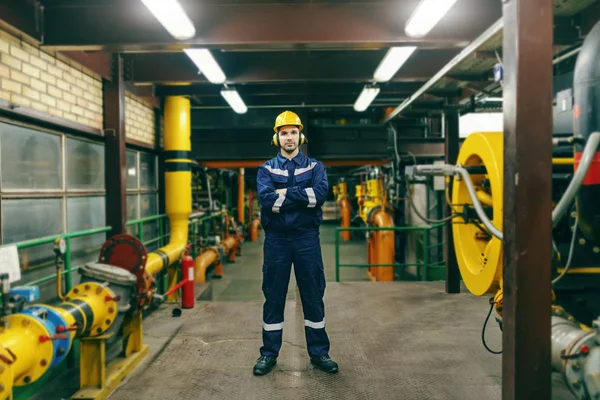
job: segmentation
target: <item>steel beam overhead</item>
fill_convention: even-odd
[[[223,1],[218,3],[205,1],[181,0],[182,5],[196,27],[196,37],[186,41],[178,41],[172,38],[140,1],[123,0],[119,1],[91,1],[83,3],[64,1],[47,1],[43,10],[44,30],[44,45],[58,50],[153,51],[186,47],[191,45],[227,48],[263,48],[290,50],[301,48],[312,48],[331,49],[361,46],[365,48],[380,48],[384,46],[419,43],[423,48],[462,48],[475,36],[492,23],[500,8],[496,1],[464,0],[451,10],[446,18],[425,38],[413,39],[404,34],[404,26],[418,2],[414,0],[410,2],[382,1],[375,2],[351,1],[342,3],[338,1],[254,4]],[[456,21],[468,13],[472,17],[457,29]],[[64,21],[78,21],[73,24],[65,24]]]
[[[373,73],[385,55],[385,51],[375,50],[373,51],[348,51],[314,52],[299,51],[280,53],[246,53],[213,51],[213,55],[223,70],[229,83],[266,83],[289,82],[367,82],[373,80]],[[166,83],[183,82],[208,83],[205,77],[199,73],[197,68],[183,52],[173,53],[145,54],[129,55],[133,64],[133,81],[137,83]],[[424,82],[457,53],[457,49],[433,50],[422,49],[415,53],[392,80],[394,82]]]

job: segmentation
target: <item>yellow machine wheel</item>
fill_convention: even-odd
[[[476,295],[482,295],[495,292],[501,287],[499,283],[502,276],[502,242],[491,234],[487,234],[475,224],[464,222],[462,217],[453,218],[453,225],[454,244],[459,268],[464,282],[470,292]],[[463,166],[471,166],[484,165],[487,171],[486,175],[470,175],[481,203],[485,206],[491,206],[493,210],[492,224],[502,232],[503,210],[503,132],[490,132],[488,133],[474,133],[468,136],[461,147],[457,163]],[[462,204],[473,204],[463,179],[454,178],[452,189],[452,202],[455,212],[462,212]],[[478,224],[483,227],[482,223]]]
[[[47,337],[49,332],[38,320],[30,316],[21,314],[11,314],[7,318],[9,328],[1,333],[2,343],[0,350],[3,359],[0,363],[2,374],[3,389],[10,385],[6,383],[13,378],[15,386],[24,386],[39,379],[49,369],[53,356],[54,345],[52,340],[40,340]],[[14,362],[8,364],[3,360],[10,360]]]

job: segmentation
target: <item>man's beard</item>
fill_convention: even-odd
[[[297,148],[297,146],[294,146],[293,148],[289,150],[284,147],[283,145],[282,148],[287,154],[290,154],[294,152]]]

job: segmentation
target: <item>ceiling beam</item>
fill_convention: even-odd
[[[404,34],[404,25],[418,4],[417,0],[398,2],[343,2],[327,1],[316,3],[281,3],[257,4],[222,2],[217,3],[193,0],[179,0],[196,27],[196,37],[186,41],[178,41],[172,38],[156,19],[139,0],[123,0],[119,2],[48,2],[44,7],[44,46],[62,50],[151,51],[170,49],[179,49],[190,46],[205,46],[223,48],[251,48],[264,47],[291,50],[301,48],[378,48],[418,42],[420,47],[439,48],[462,48],[501,15],[500,3],[492,0],[463,0],[451,9],[446,18],[426,38],[412,39]]]
[[[213,52],[214,56],[226,75],[228,83],[289,82],[309,81],[318,82],[367,82],[373,80],[373,73],[385,55],[385,51],[342,51],[326,52],[249,53]],[[162,83],[208,83],[205,77],[198,73],[198,69],[184,52],[163,54],[139,54],[130,56],[133,67],[133,81],[139,84]],[[406,62],[391,82],[424,82],[458,53],[458,50],[419,50]]]
[[[235,85],[235,87],[242,97],[247,96],[259,96],[268,97],[288,95],[294,95],[298,96],[307,95],[325,94],[332,95],[359,95],[365,83],[339,83],[325,82],[321,83],[301,82],[286,82],[284,83],[252,83]],[[143,86],[151,89],[151,93],[156,96],[198,96],[199,98],[206,97],[220,97],[221,86],[209,84],[195,84],[191,85],[163,85]],[[420,80],[413,82],[391,82],[387,84],[381,85],[383,95],[408,95],[415,91],[423,84]]]

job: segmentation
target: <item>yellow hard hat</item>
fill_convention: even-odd
[[[278,115],[276,119],[274,127],[274,131],[277,133],[279,128],[283,126],[292,125],[299,127],[299,131],[303,131],[303,126],[300,117],[295,113],[291,111],[285,111]]]

